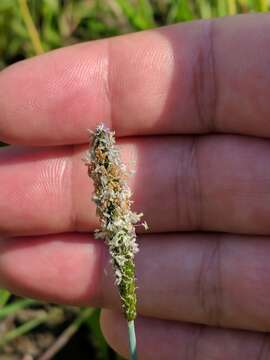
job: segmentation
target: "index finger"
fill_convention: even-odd
[[[118,136],[158,134],[175,134],[221,132],[226,132],[262,136],[270,136],[270,104],[268,100],[268,93],[270,82],[270,51],[269,47],[270,33],[270,19],[268,15],[247,15],[219,20],[193,22],[110,39],[86,43],[61,49],[17,64],[3,71],[0,75],[0,139],[7,142],[35,145],[40,145],[80,143],[87,141],[86,128],[93,128],[101,121],[114,128]]]

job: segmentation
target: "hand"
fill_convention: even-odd
[[[151,232],[139,235],[140,252],[137,256],[138,300],[139,317],[137,321],[139,359],[238,359],[269,359],[270,301],[270,104],[269,98],[270,82],[270,15],[250,15],[211,21],[201,21],[68,47],[11,66],[0,74],[0,139],[14,145],[0,150],[0,229],[1,233],[0,256],[0,284],[18,294],[63,303],[104,307],[101,323],[105,335],[112,347],[122,354],[127,355],[126,326],[119,312],[119,300],[109,268],[107,254],[102,241],[95,240],[87,233],[98,226],[91,197],[92,187],[81,159],[88,145],[87,127],[92,129],[101,121],[116,130],[124,160],[136,159],[136,175],[131,180],[136,210],[143,211]]]

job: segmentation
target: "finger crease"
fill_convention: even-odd
[[[202,258],[201,267],[200,265],[198,280],[198,296],[200,304],[205,314],[206,320],[208,324],[214,326],[221,327],[223,323],[223,306],[222,302],[223,298],[222,291],[222,273],[221,258],[222,234],[217,234],[214,239],[210,241],[210,250],[209,246]]]
[[[187,230],[201,230],[202,226],[202,191],[201,186],[199,164],[198,157],[199,137],[194,136],[190,141],[184,153],[181,152],[177,159],[175,187],[176,199],[176,209],[177,223],[181,222],[187,225]]]
[[[79,190],[75,188],[75,178],[76,174],[75,163],[75,145],[70,145],[70,187],[69,185],[70,193],[70,230],[73,231],[80,231],[80,223],[78,215],[77,206],[75,200],[75,193]]]
[[[185,358],[187,360],[196,360],[200,358],[200,344],[204,335],[205,326],[203,325],[198,325],[194,326],[194,329],[190,338],[190,341],[188,346],[187,347],[187,352]]]

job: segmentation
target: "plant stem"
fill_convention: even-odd
[[[204,19],[208,19],[212,17],[212,10],[210,5],[208,1],[204,0],[197,0],[198,7],[200,12],[200,16]]]
[[[227,12],[227,5],[226,0],[218,0],[217,5],[218,16],[226,16]]]
[[[137,360],[137,351],[136,340],[135,325],[134,320],[128,322],[128,330],[129,346],[130,356],[130,360]]]
[[[236,0],[228,0],[228,11],[229,15],[235,15],[237,12],[237,5]]]
[[[27,29],[29,36],[31,40],[32,44],[34,50],[37,55],[40,54],[44,53],[43,47],[42,47],[38,31],[37,30],[31,15],[27,2],[27,0],[18,0],[20,8],[20,12]]]
[[[0,319],[1,319],[9,315],[14,313],[20,309],[24,308],[30,305],[38,303],[38,301],[31,299],[22,299],[24,300],[19,300],[15,302],[0,309]]]
[[[35,328],[41,324],[47,321],[49,314],[47,313],[35,319],[28,321],[22,325],[17,327],[13,330],[9,331],[6,335],[2,336],[0,340],[0,348],[12,340],[27,333]]]
[[[57,352],[66,345],[69,340],[78,330],[85,320],[87,320],[92,314],[94,310],[95,309],[89,308],[85,309],[82,309],[79,313],[76,319],[66,328],[52,345],[52,346],[47,349],[40,357],[39,360],[49,360],[53,358]]]

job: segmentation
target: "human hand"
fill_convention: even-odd
[[[93,128],[101,121],[117,131],[124,160],[136,159],[136,175],[131,180],[136,209],[143,211],[152,233],[139,235],[140,251],[136,259],[138,286],[138,305],[139,317],[137,321],[138,350],[140,359],[269,359],[270,301],[270,168],[269,164],[270,108],[269,98],[270,78],[270,15],[246,15],[222,20],[193,22],[107,40],[86,43],[58,50],[11,66],[0,74],[0,139],[14,145],[0,150],[0,234],[0,284],[18,294],[61,303],[102,307],[112,310],[103,310],[101,322],[104,333],[111,346],[123,355],[128,355],[125,323],[119,311],[119,301],[103,243],[88,235],[97,225],[94,206],[90,200],[92,188],[81,160],[87,147],[87,128]]]

